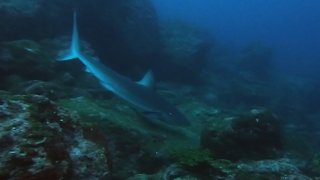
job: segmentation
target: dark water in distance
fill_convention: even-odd
[[[281,73],[288,74],[296,74],[318,79],[320,75],[318,72],[320,65],[320,1],[316,0],[243,0],[203,0],[199,1],[191,0],[152,0],[161,19],[165,20],[172,19],[176,19],[195,24],[211,32],[216,39],[229,47],[237,49],[243,47],[249,43],[255,41],[261,42],[272,48],[275,53],[275,59]]]

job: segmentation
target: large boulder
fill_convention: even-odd
[[[154,10],[151,4],[148,0],[135,0],[131,1],[121,0],[117,1],[109,0],[98,0],[93,2],[82,0],[73,1],[55,0],[32,0],[28,1],[13,0],[9,1],[0,1],[0,41],[9,41],[22,39],[26,38],[36,40],[47,38],[51,38],[63,35],[69,35],[72,25],[72,14],[74,7],[77,7],[79,25],[81,37],[91,43],[96,52],[101,59],[106,59],[106,62],[115,68],[121,69],[123,72],[127,73],[139,71],[137,67],[144,69],[156,58],[157,51],[159,44],[158,35],[157,18]]]
[[[181,22],[170,21],[168,22],[161,22],[161,29],[160,33],[161,37],[162,49],[161,47],[162,60],[157,63],[159,73],[162,77],[167,79],[185,82],[198,82],[202,71],[207,63],[206,62],[208,54],[212,50],[213,46],[213,40],[212,36],[208,33],[195,26]]]
[[[244,48],[242,53],[236,65],[243,71],[242,74],[245,78],[257,80],[268,80],[273,76],[271,76],[274,69],[273,54],[273,49],[261,43],[257,42],[249,44],[247,47]]]
[[[135,72],[141,73],[151,66],[152,62],[157,60],[160,41],[159,38],[159,32],[157,16],[155,11],[149,0],[133,0],[129,1],[125,0],[106,0],[99,0],[94,2],[83,0],[79,0],[79,26],[84,38],[92,44],[93,48],[101,58],[104,61],[115,69],[125,74]]]
[[[45,0],[31,0],[27,1],[15,0],[10,0],[8,1],[1,1],[0,4],[0,41],[8,41],[22,39],[27,38],[38,39],[54,37],[66,31],[66,25],[71,24],[71,19],[65,17],[71,17],[73,4],[71,1],[55,0],[43,1]]]
[[[205,127],[201,137],[201,146],[208,149],[219,158],[224,158],[232,160],[249,159],[259,159],[274,158],[281,154],[283,144],[282,131],[279,120],[271,113],[267,111],[253,110],[249,114],[241,117],[225,119],[221,122],[214,123]]]

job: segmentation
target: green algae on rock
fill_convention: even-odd
[[[68,110],[72,113],[77,115],[82,125],[88,129],[88,133],[94,136],[95,133],[100,133],[107,138],[108,144],[110,144],[117,153],[111,153],[113,161],[112,160],[113,168],[116,169],[114,176],[124,178],[135,174],[132,172],[151,173],[155,173],[159,171],[170,162],[169,153],[178,144],[182,144],[197,147],[199,146],[199,137],[194,131],[194,127],[187,128],[173,127],[163,124],[160,122],[153,122],[147,119],[139,112],[123,101],[115,97],[104,100],[100,99],[99,100],[86,97],[79,97],[77,98],[65,99],[58,101],[58,104]]]
[[[83,136],[82,127],[65,111],[58,107],[51,101],[45,97],[36,95],[20,96],[17,95],[13,96],[8,94],[0,96],[0,125],[0,137],[1,147],[0,152],[1,156],[0,171],[0,175],[1,179],[27,179],[32,177],[32,179],[45,179],[50,173],[50,177],[54,179],[71,178],[77,179],[100,178],[106,177],[109,171],[105,154],[103,148]]]
[[[210,166],[210,165],[213,160],[213,158],[209,150],[203,149],[191,149],[182,148],[178,149],[174,149],[172,153],[172,155],[176,160],[178,163],[184,166],[191,168],[203,165]]]
[[[32,80],[36,79],[41,80],[50,80],[54,79],[57,75],[56,70],[56,63],[53,55],[46,49],[42,43],[24,39],[25,40],[20,40],[1,43],[0,48],[0,74],[3,78],[1,80],[1,87],[8,89],[7,86],[11,85],[8,78],[13,75],[20,78],[22,80]]]

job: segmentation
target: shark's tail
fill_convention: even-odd
[[[76,12],[74,12],[73,19],[73,23],[72,38],[70,48],[68,52],[57,59],[60,61],[64,61],[71,60],[78,58],[82,57],[81,56],[80,48],[79,43],[79,37],[77,25],[77,16]]]

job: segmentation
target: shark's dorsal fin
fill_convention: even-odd
[[[137,82],[139,84],[146,87],[151,88],[153,89],[154,87],[154,79],[152,70],[148,70],[148,71],[141,80]]]

